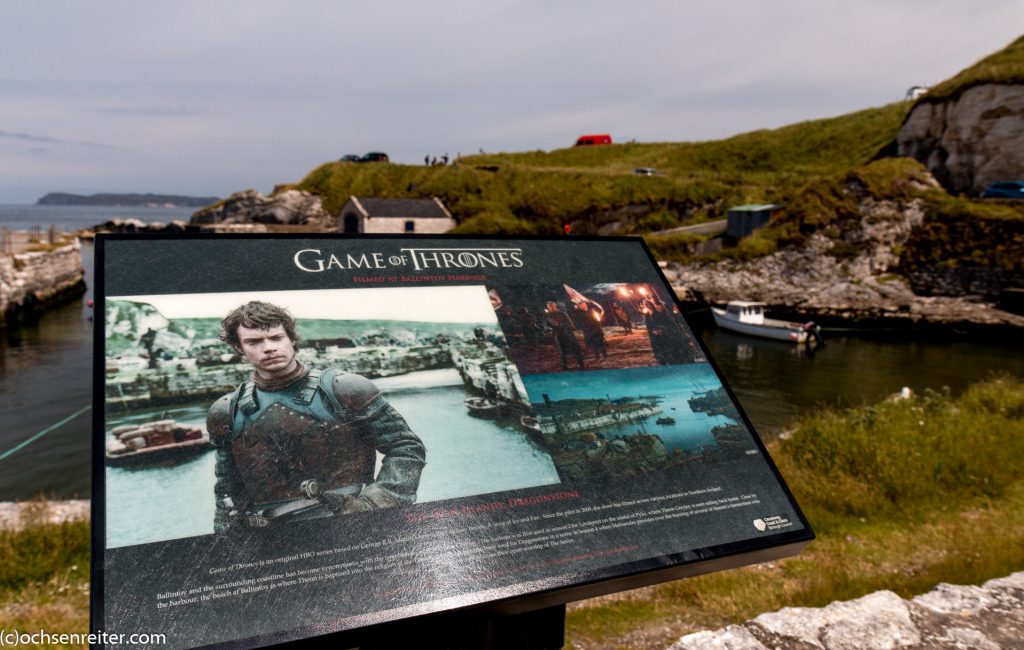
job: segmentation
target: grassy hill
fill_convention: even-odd
[[[943,101],[958,96],[970,87],[988,83],[1009,83],[1024,84],[1024,35],[1003,49],[981,60],[947,80],[931,88],[928,93],[918,100],[919,103]]]
[[[337,213],[350,195],[414,198],[439,196],[460,223],[457,233],[561,233],[563,223],[573,223],[575,232],[596,232],[608,223],[620,221],[619,232],[640,233],[721,217],[730,205],[748,202],[784,202],[810,180],[868,162],[892,141],[908,107],[901,103],[832,118],[805,122],[773,130],[761,130],[718,141],[690,143],[634,143],[530,152],[463,157],[457,164],[445,167],[328,163],[314,170],[296,186],[323,196],[326,210]],[[659,175],[642,177],[632,173],[636,167],[655,167]]]
[[[835,232],[848,219],[859,218],[858,202],[864,199],[923,199],[940,224],[929,231],[925,244],[916,246],[911,263],[928,263],[951,254],[954,266],[961,258],[973,264],[999,264],[977,256],[976,250],[989,250],[985,240],[954,241],[965,231],[978,236],[997,231],[1012,242],[1001,258],[1014,258],[1024,247],[1024,205],[955,199],[931,184],[925,168],[910,159],[893,159],[895,136],[913,105],[901,102],[826,119],[808,121],[772,130],[760,130],[717,141],[670,143],[632,143],[462,157],[453,165],[438,167],[333,162],[321,165],[295,186],[322,196],[326,210],[336,215],[350,195],[404,198],[441,197],[459,224],[455,232],[487,234],[562,234],[564,224],[571,224],[573,234],[645,234],[723,217],[730,206],[748,203],[780,203],[785,208],[782,218],[739,245],[710,256],[747,259],[771,253],[781,247],[799,245],[810,232]],[[936,101],[955,96],[972,85],[990,82],[1024,82],[1024,36],[934,88],[918,102]],[[646,238],[659,257],[685,262],[696,261],[695,245],[708,236],[681,234]],[[634,168],[655,167],[656,176],[637,176]],[[986,223],[981,229],[963,226],[978,219]]]

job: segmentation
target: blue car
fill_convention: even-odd
[[[982,198],[995,198],[1024,199],[1024,182],[1020,181],[1007,181],[993,183],[987,186],[982,194]]]

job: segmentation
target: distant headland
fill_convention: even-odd
[[[129,193],[98,193],[87,196],[68,193],[49,193],[37,200],[36,205],[63,206],[101,206],[158,207],[180,208],[185,207],[203,207],[219,201],[219,197],[195,197],[147,193],[143,194]]]

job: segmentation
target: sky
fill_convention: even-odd
[[[901,100],[910,86],[937,83],[1024,34],[1024,3],[1019,0],[861,0],[688,1],[522,0],[374,1],[180,1],[172,2],[5,0],[0,6],[0,204],[28,204],[48,192],[147,192],[221,197],[250,187],[266,193],[279,183],[297,182],[316,166],[348,154],[384,151],[396,162],[421,165],[425,156],[563,148],[585,133],[610,133],[615,141],[697,141],[830,116]]]
[[[223,318],[230,310],[251,300],[266,301],[285,308],[297,319],[378,320],[399,320],[444,323],[498,323],[485,286],[363,288],[298,291],[277,291],[129,296],[112,296],[111,299],[148,303],[168,319],[191,318]]]

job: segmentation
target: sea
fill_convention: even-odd
[[[174,208],[111,206],[68,206],[0,204],[0,228],[18,231],[46,230],[51,226],[55,226],[61,231],[72,232],[89,228],[114,219],[137,219],[147,223],[156,222],[166,223],[176,220],[187,221],[197,208]]]

